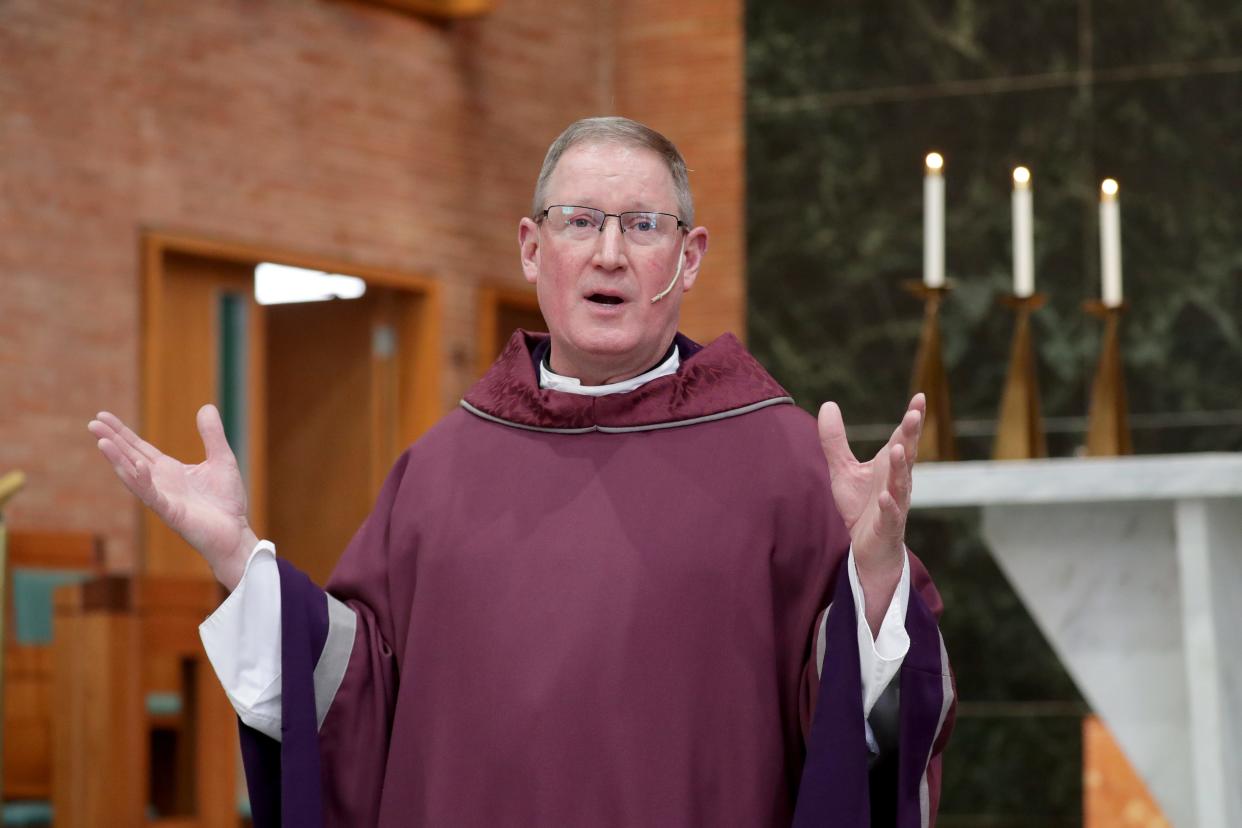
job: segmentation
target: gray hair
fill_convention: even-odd
[[[531,216],[535,217],[547,207],[544,202],[548,182],[557,164],[566,151],[577,144],[613,144],[650,150],[657,154],[665,163],[672,177],[676,195],[679,217],[692,227],[694,222],[694,209],[685,160],[675,145],[660,133],[636,121],[627,118],[613,116],[588,118],[574,122],[561,133],[550,146],[537,179],[533,198]]]

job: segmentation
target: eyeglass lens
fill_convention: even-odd
[[[576,205],[554,205],[548,208],[546,220],[551,230],[562,236],[572,240],[587,240],[597,237],[608,217],[617,217],[621,231],[627,240],[636,244],[658,244],[674,237],[679,225],[677,217],[665,213],[646,211],[631,211],[618,214],[608,214],[599,209]]]

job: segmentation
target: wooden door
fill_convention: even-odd
[[[279,539],[279,551],[320,584],[325,583],[338,558],[369,511],[386,473],[400,451],[397,328],[402,298],[392,291],[378,288],[355,300],[276,305],[268,308],[267,358],[269,435],[267,441],[270,536]]]

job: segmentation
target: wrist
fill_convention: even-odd
[[[860,582],[868,592],[892,592],[900,579],[904,568],[905,548],[904,542],[893,549],[861,549],[858,545],[854,545],[854,563]]]
[[[861,579],[877,581],[891,580],[896,581],[900,577],[904,564],[906,547],[903,541],[893,546],[886,545],[882,548],[866,547],[860,544],[853,545],[856,568]]]
[[[246,525],[243,530],[242,535],[236,547],[227,555],[218,561],[212,567],[212,571],[218,582],[222,584],[228,592],[232,592],[240,582],[248,562],[259,540],[250,527]]]
[[[873,550],[871,554],[863,554],[856,545],[853,549],[853,564],[858,583],[862,590],[866,621],[873,639],[878,636],[887,608],[892,601],[904,571],[905,547],[903,543],[895,553],[890,550]]]

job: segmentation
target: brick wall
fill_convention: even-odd
[[[0,4],[0,471],[18,467],[29,473],[28,489],[10,504],[11,525],[96,531],[107,536],[113,566],[131,563],[139,510],[98,456],[84,424],[101,407],[136,422],[139,404],[140,232],[159,228],[396,268],[430,276],[444,284],[446,409],[473,378],[476,287],[482,281],[520,285],[515,222],[527,209],[533,180],[548,143],[565,124],[582,116],[614,112],[643,119],[678,142],[690,161],[702,221],[714,230],[707,270],[686,304],[686,331],[701,338],[742,328],[744,311],[741,6],[739,2],[680,4],[505,0],[482,19],[444,24],[345,0],[298,2],[119,2],[13,0]],[[476,208],[472,222],[444,221],[445,212],[468,202]]]
[[[673,140],[687,158],[696,206],[696,221],[710,229],[709,250],[699,281],[683,302],[683,329],[688,335],[706,341],[727,330],[745,336],[744,129],[744,35],[741,3],[700,0],[671,3],[654,0],[628,0],[611,8],[616,21],[617,43],[612,86],[618,113],[650,124]]]

